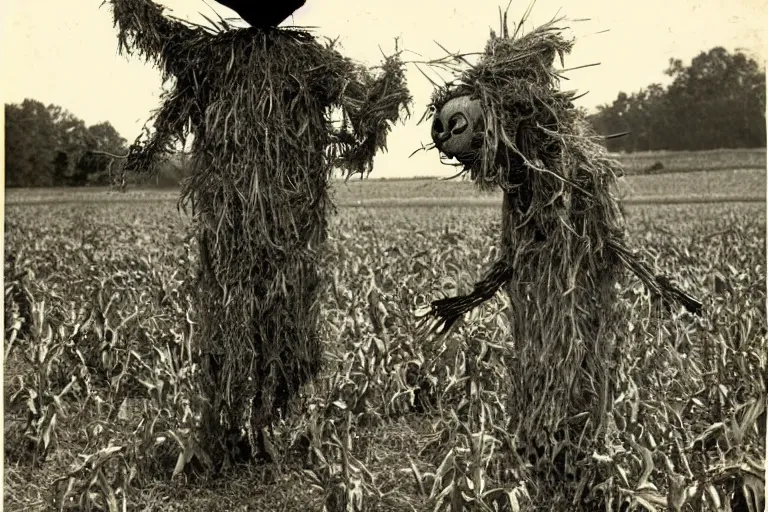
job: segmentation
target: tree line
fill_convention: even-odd
[[[766,146],[765,101],[766,76],[758,63],[741,52],[730,53],[721,46],[702,52],[686,67],[680,59],[671,59],[665,74],[673,79],[666,89],[656,82],[630,95],[620,92],[612,104],[601,105],[589,119],[600,135],[608,135],[629,132],[626,136],[606,140],[605,145],[609,151],[697,150],[747,148],[761,148]]]
[[[127,142],[108,121],[89,126],[82,120],[62,107],[52,104],[47,106],[35,99],[26,99],[20,104],[5,104],[5,171],[6,187],[35,187],[101,185],[110,184],[110,176],[115,158],[110,155],[124,155],[127,149]]]
[[[54,104],[46,105],[35,99],[25,99],[21,104],[5,104],[5,175],[6,187],[29,187],[98,186],[134,184],[147,181],[134,176],[124,176],[122,172],[123,157],[128,151],[127,142],[109,122],[103,122],[89,126],[81,119],[62,107]],[[160,163],[152,186],[177,186],[184,174],[184,154]]]
[[[756,61],[739,52],[730,53],[720,46],[697,55],[688,67],[679,59],[671,59],[665,73],[673,79],[666,88],[656,83],[630,95],[620,92],[612,104],[601,105],[589,119],[599,133],[605,135],[628,132],[627,136],[605,140],[608,151],[694,150],[765,147],[766,136],[765,113],[765,74]],[[44,104],[34,99],[25,99],[22,104],[5,104],[5,161],[6,187],[30,187],[111,185],[119,173],[120,161],[108,155],[124,155],[127,150],[127,142],[108,121],[86,127],[85,122],[60,106]],[[183,163],[169,161],[161,165],[155,185],[175,186],[184,174]]]

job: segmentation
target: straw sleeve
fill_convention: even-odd
[[[410,115],[409,107],[412,99],[406,85],[404,66],[399,54],[385,57],[378,74],[343,57],[330,47],[322,69],[323,73],[316,73],[319,88],[325,88],[333,104],[341,109],[342,115],[341,126],[332,133],[333,142],[337,145],[338,150],[333,164],[344,171],[347,177],[357,174],[366,175],[372,171],[373,158],[378,151],[387,149],[386,141],[393,123]]]
[[[180,21],[174,20],[165,15],[163,6],[149,0],[108,0],[112,7],[114,26],[118,28],[119,53],[131,55],[137,53],[146,60],[154,60],[163,70],[167,76],[175,73],[174,65],[175,59],[170,58],[173,54],[173,49],[188,42],[190,39],[204,35],[204,31],[187,25]]]

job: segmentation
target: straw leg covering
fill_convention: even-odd
[[[327,181],[320,171],[294,183],[304,193],[295,195],[280,193],[289,184],[280,182],[280,173],[264,166],[264,174],[272,172],[271,180],[260,197],[263,207],[256,207],[243,199],[234,186],[230,194],[217,190],[196,189],[197,217],[200,232],[201,258],[198,304],[203,321],[202,363],[206,389],[211,402],[205,431],[214,433],[223,428],[237,431],[246,424],[256,436],[286,405],[299,388],[317,373],[321,357],[320,341],[317,337],[317,303],[321,289],[318,266],[319,251],[326,236]],[[249,174],[250,166],[243,166],[244,185],[253,187],[255,180],[268,178],[258,171]],[[299,153],[291,158],[304,158],[322,169],[321,154],[308,155]]]
[[[251,444],[260,437],[262,429],[272,423],[302,386],[319,372],[322,350],[317,334],[318,302],[322,288],[319,273],[319,264],[327,227],[328,179],[322,153],[311,148],[291,145],[289,140],[278,139],[272,147],[264,147],[244,160],[234,158],[235,165],[221,167],[219,162],[207,162],[203,153],[200,165],[219,177],[215,188],[191,181],[188,191],[194,198],[202,253],[197,303],[204,328],[201,338],[203,384],[209,404],[203,431],[213,438],[205,444],[210,446],[221,440],[220,432],[227,431],[237,434],[243,427],[248,429]],[[295,130],[311,113],[297,113],[294,122],[283,117],[284,129]],[[309,128],[307,136],[320,141],[328,134],[320,123],[316,129]],[[269,155],[276,159],[278,152],[282,160],[269,162]],[[232,452],[233,446],[223,446],[225,452]],[[260,447],[251,445],[249,450],[258,451]],[[201,171],[192,178],[204,176]]]

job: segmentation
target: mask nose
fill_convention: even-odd
[[[431,133],[432,139],[434,143],[439,149],[442,143],[448,139],[451,135],[449,129],[448,131],[440,118],[435,118],[432,127]]]
[[[466,117],[460,113],[456,113],[449,119],[447,127],[440,118],[436,118],[433,123],[431,133],[433,141],[438,148],[441,149],[442,144],[454,136],[460,135],[466,131],[468,127],[468,122]]]

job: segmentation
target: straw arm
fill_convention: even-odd
[[[184,134],[188,119],[187,112],[184,108],[185,96],[181,94],[175,94],[165,101],[155,116],[154,125],[155,129],[146,140],[140,140],[141,136],[130,146],[124,168],[128,172],[152,176],[156,173],[158,163],[169,156],[174,152],[173,142],[183,140]]]
[[[114,25],[119,29],[118,40],[120,53],[132,55],[135,51],[148,60],[153,60],[164,67],[171,63],[166,62],[169,48],[177,45],[190,38],[194,33],[193,29],[177,21],[171,20],[163,14],[164,8],[160,5],[150,0],[104,0],[112,6]]]
[[[652,294],[660,298],[669,304],[679,303],[689,312],[700,317],[703,309],[702,301],[684,292],[673,284],[668,276],[660,275],[655,275],[650,267],[645,263],[619,239],[611,237],[606,243],[607,247],[618,257],[621,262],[639,278]]]
[[[447,332],[464,315],[492,298],[497,293],[499,289],[513,277],[514,271],[504,259],[496,262],[483,279],[475,285],[473,290],[470,294],[436,300],[432,302],[429,310],[426,316],[438,319],[428,331],[433,332]]]
[[[164,156],[168,154],[167,147],[167,141],[163,134],[154,133],[150,139],[142,143],[138,141],[133,144],[129,147],[129,151],[124,168],[126,172],[134,173],[138,175],[153,176],[156,172],[157,168],[157,164]]]
[[[387,58],[381,67],[382,71],[375,79],[369,71],[358,67],[349,67],[345,74],[345,79],[335,93],[339,105],[348,121],[346,127],[337,136],[346,142],[346,148],[339,159],[339,165],[347,170],[352,174],[370,171],[375,154],[386,147],[387,136],[391,128],[390,124],[407,117],[412,99],[407,88],[403,64],[397,55]]]
[[[431,303],[430,307],[424,316],[435,319],[428,331],[441,334],[448,332],[464,315],[492,298],[504,284],[508,282],[514,276],[514,269],[503,259],[496,262],[483,280],[477,283],[470,294],[436,300]],[[669,278],[663,275],[654,275],[649,266],[643,262],[621,241],[615,238],[610,238],[607,242],[608,249],[614,252],[619,259],[626,266],[644,283],[655,296],[660,297],[667,303],[681,303],[690,313],[701,316],[703,307],[702,302],[672,284]]]
[[[85,153],[93,155],[107,156],[114,159],[126,159],[128,155],[119,155],[109,152],[105,151],[93,150],[89,150]]]
[[[657,275],[655,278],[656,282],[664,292],[663,294],[666,300],[672,299],[684,306],[686,310],[694,315],[701,316],[703,309],[703,305],[700,300],[686,293],[672,284],[669,277],[662,275]]]

